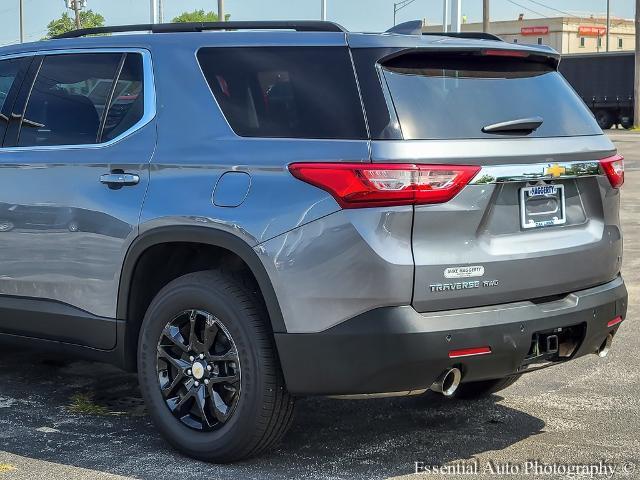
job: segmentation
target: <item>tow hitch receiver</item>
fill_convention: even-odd
[[[545,366],[552,363],[556,363],[569,360],[574,353],[578,348],[584,337],[585,331],[585,324],[567,327],[557,328],[551,330],[536,332],[532,335],[531,347],[528,353],[519,369],[520,371],[532,368]]]

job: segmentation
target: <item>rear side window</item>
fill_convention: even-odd
[[[30,92],[20,128],[18,146],[82,145],[99,143],[114,138],[114,134],[122,133],[143,117],[142,85],[142,62],[140,54],[128,53],[112,53],[84,54],[47,55],[43,60]]]
[[[198,53],[198,59],[208,83],[229,124],[237,135],[249,137],[315,138],[320,139],[366,139],[367,135],[362,108],[350,57],[346,47],[222,47],[218,48],[203,48]]]
[[[497,123],[534,117],[541,117],[544,123],[527,137],[549,137],[599,134],[600,130],[588,109],[560,74],[551,65],[522,58],[480,56],[476,54],[444,55],[417,53],[403,55],[384,63],[380,68],[387,84],[404,139],[438,139],[499,138],[505,134],[483,133],[482,128]]]
[[[3,111],[5,102],[7,98],[19,71],[22,61],[21,59],[9,59],[0,61],[0,112]]]
[[[7,105],[7,100],[23,63],[23,59],[9,59],[0,61],[0,144],[2,143],[2,139],[9,119],[9,113],[10,105]]]

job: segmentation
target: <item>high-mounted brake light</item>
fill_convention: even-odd
[[[365,163],[294,163],[289,166],[290,172],[297,178],[329,192],[343,208],[355,208],[443,203],[452,199],[480,170],[480,166],[456,165],[377,164]]]
[[[482,56],[491,56],[510,57],[525,58],[529,56],[529,53],[524,51],[514,50],[492,49],[486,49],[481,51]]]
[[[619,188],[623,185],[624,181],[624,160],[623,156],[619,155],[615,155],[601,160],[599,161],[613,188]]]

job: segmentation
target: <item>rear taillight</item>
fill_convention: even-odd
[[[619,155],[615,155],[601,160],[599,161],[613,188],[619,188],[623,185],[624,181],[624,160],[623,156]]]
[[[290,172],[297,178],[329,192],[343,208],[357,208],[387,206],[442,203],[451,200],[480,170],[480,166],[452,165],[381,164],[361,163],[296,163],[289,166]]]

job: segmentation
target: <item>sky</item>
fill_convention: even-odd
[[[522,12],[526,18],[552,17],[562,15],[559,10],[575,15],[603,15],[606,10],[606,0],[491,0],[491,20],[503,20],[514,19]],[[328,20],[336,21],[352,31],[384,31],[392,25],[394,4],[401,0],[327,0]],[[321,0],[225,0],[225,11],[230,14],[232,20],[288,20],[319,19]],[[104,15],[107,25],[145,23],[149,20],[149,0],[87,0],[89,8]],[[46,26],[51,20],[60,16],[66,9],[64,0],[23,0],[25,11],[25,33],[27,41],[40,39],[46,32]],[[19,0],[0,0],[0,45],[15,43],[19,40]],[[397,22],[425,18],[429,24],[440,24],[442,17],[442,0],[417,0],[398,12]],[[165,22],[185,11],[199,9],[217,11],[217,0],[164,0]],[[611,14],[616,17],[634,18],[634,0],[611,0]],[[462,0],[462,12],[470,22],[482,20],[482,0]]]

